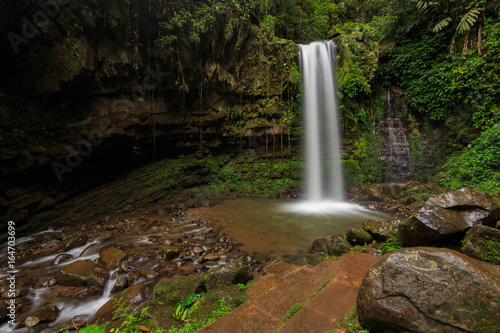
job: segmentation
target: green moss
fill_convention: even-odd
[[[290,308],[283,317],[281,323],[281,325],[288,321],[291,317],[301,309],[306,303],[298,303],[296,304],[291,306]]]
[[[363,329],[360,325],[358,319],[358,312],[357,307],[353,307],[355,308],[347,314],[342,322],[336,324],[333,331],[328,331],[325,333],[332,333],[337,331],[338,330],[342,329],[348,332],[366,333],[370,333],[368,331]]]

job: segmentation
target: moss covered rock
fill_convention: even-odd
[[[346,233],[347,240],[348,240],[350,244],[355,245],[362,245],[371,243],[373,240],[373,238],[370,233],[363,229],[363,228],[358,227],[354,227],[349,229],[348,229]]]
[[[397,230],[394,225],[386,221],[380,220],[365,220],[362,226],[364,230],[368,231],[372,235],[374,239],[384,242],[392,235],[396,234]]]
[[[500,230],[482,225],[478,225],[470,229],[467,233],[463,241],[462,252],[471,257],[491,262],[495,264],[500,264]]]
[[[125,317],[134,310],[142,303],[151,299],[152,295],[152,288],[144,283],[138,283],[130,287],[115,295],[102,306],[97,312],[94,317],[93,322],[94,323],[100,324],[121,319]]]
[[[185,299],[185,297],[193,293],[199,293],[205,291],[205,279],[204,274],[199,273],[182,278],[163,278],[155,285],[153,293],[153,299],[158,301],[168,306],[174,306],[179,301]]]
[[[223,265],[218,265],[211,268],[208,272],[206,276],[207,285],[207,289],[210,290],[218,289],[234,284],[245,284],[249,281],[253,279],[253,275],[252,271],[250,267],[246,265],[241,265],[236,262],[231,264]]]
[[[198,300],[193,307],[193,310],[189,317],[196,321],[201,322],[212,318],[216,318],[244,303],[246,300],[246,295],[235,284],[230,286],[227,286],[221,289],[209,291]]]
[[[309,254],[322,253],[326,255],[335,256],[340,256],[350,251],[352,246],[347,240],[346,234],[342,233],[337,235],[315,240],[312,245],[309,251]]]

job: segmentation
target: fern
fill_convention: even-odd
[[[417,4],[417,8],[420,12],[424,12],[430,8],[432,6],[437,4],[439,3],[435,2],[429,1],[431,2],[423,1],[418,1]]]
[[[449,23],[453,20],[449,17],[442,20],[436,24],[432,31],[435,33],[439,32],[440,31],[444,28],[449,25]]]
[[[480,14],[480,10],[476,7],[468,11],[462,18],[458,26],[457,27],[457,32],[458,34],[462,34],[470,30],[470,28],[474,25],[477,20],[478,15]]]

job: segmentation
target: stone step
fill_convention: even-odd
[[[343,321],[345,316],[355,308],[357,294],[363,278],[342,271],[317,295],[307,303],[293,316],[276,331],[278,333],[309,332],[324,332],[332,330],[335,324]]]
[[[350,252],[338,260],[328,259],[316,266],[305,265],[297,268],[291,267],[281,275],[272,274],[248,289],[249,301],[231,312],[202,329],[201,332],[282,332],[301,332],[315,321],[325,321],[325,325],[331,328],[335,322],[341,321],[346,314],[351,311],[356,301],[356,294],[362,279],[370,267],[375,261],[377,257],[357,252]],[[302,308],[289,320],[280,327],[283,318],[293,305],[304,304]],[[307,328],[307,332],[317,332],[315,327],[313,331]]]

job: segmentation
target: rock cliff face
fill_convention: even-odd
[[[238,17],[235,8],[225,7],[198,35],[199,42],[190,44],[179,39],[174,50],[168,50],[154,42],[167,33],[162,30],[166,23],[172,22],[183,4],[162,0],[141,1],[95,0],[82,1],[50,0],[44,4],[31,1],[19,1],[14,6],[1,5],[0,30],[3,35],[0,74],[4,78],[0,84],[0,175],[3,193],[17,187],[20,196],[33,196],[33,183],[41,184],[48,189],[38,194],[42,200],[29,200],[15,209],[9,196],[0,197],[0,215],[24,217],[40,205],[47,191],[61,191],[61,185],[72,188],[102,175],[116,174],[132,166],[161,157],[195,153],[203,154],[248,147],[251,138],[273,136],[289,133],[292,126],[284,121],[285,105],[295,93],[291,68],[295,66],[297,48],[294,43],[269,36],[266,31],[256,26],[251,17],[233,24]]]

